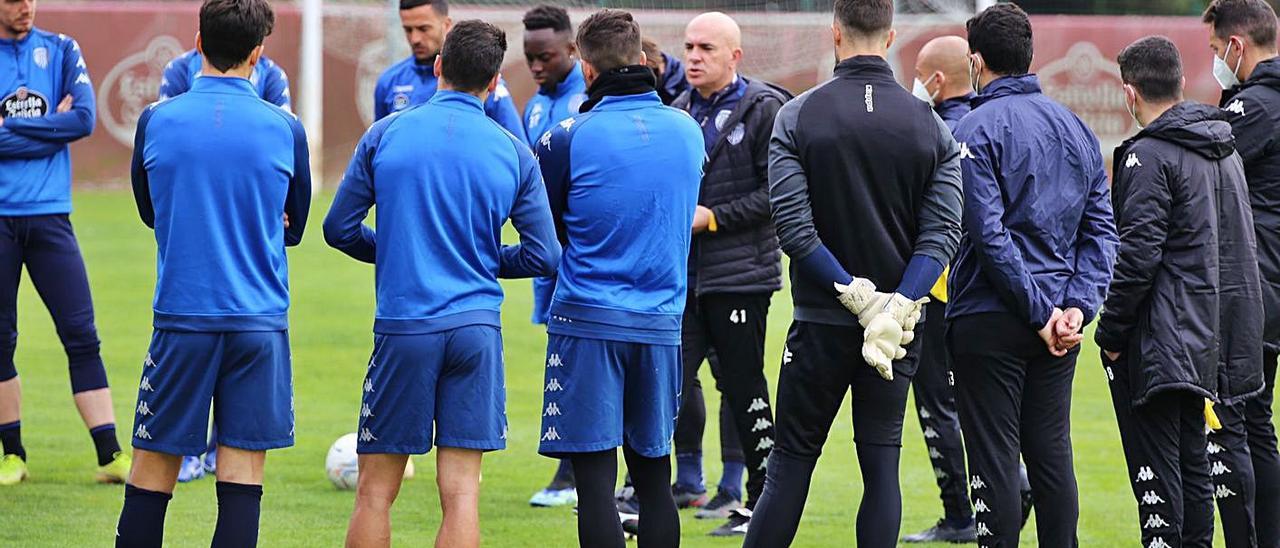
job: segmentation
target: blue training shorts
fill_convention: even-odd
[[[155,330],[147,357],[144,362],[135,411],[133,447],[172,455],[198,455],[205,452],[211,402],[217,429],[217,444],[246,450],[266,450],[292,446],[294,441],[294,422],[290,348],[287,331],[253,332],[186,332]]]
[[[549,334],[544,386],[544,405],[539,453],[559,458],[574,453],[594,452],[617,448],[624,443],[643,456],[653,458],[669,455],[681,388],[682,364],[679,346],[622,342]]]
[[[485,325],[472,325],[437,333],[405,335],[375,335],[374,350],[364,383],[359,422],[357,452],[364,454],[424,454],[436,446],[490,451],[506,448],[505,386],[501,329]]]

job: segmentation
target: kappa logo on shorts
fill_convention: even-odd
[[[544,434],[541,439],[541,441],[557,441],[561,439],[555,427],[550,427]]]
[[[983,522],[978,522],[976,530],[977,536],[981,537],[988,536],[993,536],[992,532],[987,525]]]
[[[990,512],[990,508],[988,506],[985,501],[979,498],[974,504],[975,513],[985,513]]]
[[[144,363],[144,367],[158,367],[157,363],[154,361],[151,353],[148,353],[145,358]]]
[[[1237,494],[1225,485],[1218,485],[1215,490],[1214,495],[1215,499],[1223,499],[1228,498]]]
[[[1151,505],[1162,504],[1167,502],[1154,491],[1146,491],[1143,495],[1141,501],[1143,505]]]
[[[748,413],[752,413],[762,411],[768,409],[768,405],[763,398],[754,398],[750,405],[748,409]]]
[[[370,408],[366,402],[362,406],[361,412],[360,414],[362,418],[372,417],[373,415]]]
[[[983,489],[987,487],[986,483],[978,476],[974,475],[971,480],[970,485],[971,490]]]
[[[148,431],[145,425],[140,424],[137,429],[135,433],[135,437],[145,440],[152,440],[152,435]]]
[[[150,416],[154,414],[150,409],[146,401],[140,401],[137,408],[137,414],[141,416]]]
[[[1213,442],[1209,442],[1207,445],[1207,453],[1210,455],[1216,455],[1220,453],[1224,450],[1223,447]]]
[[[544,391],[548,393],[553,392],[563,391],[564,389],[557,377],[552,377],[547,383]]]
[[[367,393],[375,392],[373,386],[371,379],[366,379],[364,384],[363,391]]]
[[[936,430],[935,430],[930,426],[928,426],[924,429],[923,434],[926,439],[936,439],[940,437]]]
[[[546,367],[551,368],[555,368],[562,367],[563,363],[562,359],[558,353],[552,353],[548,358]]]
[[[1212,465],[1210,472],[1210,476],[1219,476],[1224,474],[1228,474],[1232,472],[1222,461],[1215,461]]]
[[[368,443],[370,442],[377,441],[378,438],[374,436],[368,428],[362,428],[358,438],[360,442]]]
[[[1169,544],[1164,541],[1163,537],[1156,537],[1148,544],[1147,548],[1173,548]]]
[[[1153,513],[1149,516],[1144,525],[1144,529],[1152,529],[1164,527],[1168,527],[1170,524],[1163,519],[1161,515]]]
[[[1245,116],[1245,111],[1242,100],[1238,99],[1234,99],[1227,107],[1223,108],[1224,111],[1234,113],[1240,116]]]
[[[764,418],[758,418],[755,423],[752,429],[752,432],[758,432],[766,430],[771,427],[772,427],[772,423],[768,419]]]
[[[1157,479],[1157,477],[1151,469],[1150,467],[1142,466],[1139,470],[1137,474],[1135,483],[1142,482],[1151,481]]]
[[[774,440],[769,437],[763,437],[758,443],[755,449],[756,452],[772,449],[774,446]]]
[[[562,414],[558,404],[554,402],[547,403],[547,405],[543,415],[544,417],[557,416],[561,416]]]
[[[149,381],[149,377],[144,375],[141,381],[139,388],[141,391],[154,392],[154,390]]]

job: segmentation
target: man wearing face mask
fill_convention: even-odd
[[[438,81],[433,70],[434,59],[439,55],[445,36],[453,25],[448,13],[448,0],[401,0],[399,14],[403,30],[412,51],[411,56],[391,66],[379,77],[374,91],[375,121],[413,106],[427,102],[436,92]],[[484,105],[486,115],[500,124],[504,129],[523,140],[525,133],[513,101],[504,81],[500,79],[497,89],[490,94]]]
[[[1142,546],[1212,546],[1214,478],[1221,471],[1209,463],[1218,457],[1206,454],[1206,399],[1229,404],[1260,389],[1263,314],[1253,226],[1243,165],[1234,149],[1231,128],[1221,110],[1183,99],[1184,80],[1179,52],[1167,38],[1146,37],[1125,48],[1118,57],[1126,104],[1142,130],[1115,150],[1113,196],[1120,240],[1115,273],[1095,335],[1103,357],[1134,495],[1137,501]],[[1161,318],[1184,318],[1184,323]]]
[[[1118,242],[1111,210],[1107,177],[1097,138],[1078,117],[1043,94],[1037,76],[1029,72],[1033,53],[1031,24],[1026,13],[1014,4],[1001,2],[967,21],[970,71],[978,94],[972,112],[958,123],[955,134],[960,144],[964,194],[963,237],[949,278],[948,343],[952,353],[957,401],[970,470],[970,497],[976,509],[978,543],[983,546],[1018,546],[1021,521],[1017,460],[1021,452],[1035,497],[1035,513],[1040,546],[1063,547],[1075,545],[1079,510],[1070,439],[1071,391],[1082,328],[1096,313],[1107,290]]]
[[[1280,350],[1280,61],[1276,57],[1277,24],[1275,11],[1263,0],[1215,0],[1204,12],[1203,20],[1210,28],[1210,46],[1215,55],[1213,74],[1224,90],[1220,105],[1233,129],[1237,151],[1243,160],[1254,217],[1265,314],[1262,363],[1263,391],[1256,397],[1235,405],[1218,407],[1223,428],[1210,436],[1209,453],[1222,473],[1215,477],[1215,492],[1228,547],[1253,545],[1254,538],[1262,548],[1280,548],[1280,491],[1280,455],[1272,413],[1278,354]]]

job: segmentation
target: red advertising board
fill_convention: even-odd
[[[77,183],[121,181],[127,177],[134,127],[140,110],[155,99],[166,62],[195,44],[198,2],[92,2],[39,6],[37,26],[73,36],[79,41],[98,93],[98,124],[94,134],[72,146]],[[1078,113],[1100,137],[1105,152],[1136,130],[1125,108],[1115,57],[1124,46],[1147,34],[1162,34],[1172,39],[1183,52],[1189,98],[1213,103],[1220,93],[1210,74],[1211,60],[1205,27],[1195,18],[1055,16],[1034,17],[1035,49],[1033,68],[1041,77],[1046,92]],[[372,120],[372,90],[378,74],[392,62],[387,50],[401,47],[394,24],[383,7],[327,5],[324,21],[324,182],[331,187],[337,183],[356,141]],[[828,76],[834,64],[827,14],[733,14],[743,27],[745,56],[741,70],[745,74],[773,80],[799,92]],[[506,28],[510,39],[504,74],[519,106],[533,93],[533,84],[524,65],[519,38],[522,7],[455,9],[454,18],[480,17]],[[900,19],[897,42],[889,58],[904,85],[910,86],[916,53],[929,39],[945,34],[963,34],[962,20]],[[279,5],[275,32],[267,41],[267,53],[289,72],[296,106],[306,100],[298,88],[300,14],[293,5]],[[677,55],[682,49],[683,26],[693,12],[660,11],[636,13],[646,34]],[[575,21],[585,16],[583,11],[573,13]],[[393,55],[407,54],[407,50],[393,50]]]

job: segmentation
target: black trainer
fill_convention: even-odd
[[[977,536],[974,519],[970,518],[966,525],[960,526],[950,523],[945,519],[940,519],[936,525],[919,533],[904,537],[902,542],[911,543],[942,542],[957,543],[977,543]]]
[[[742,504],[739,498],[727,493],[724,489],[717,490],[717,495],[695,513],[695,518],[700,519],[727,519],[732,512],[738,508],[742,508]]]
[[[726,522],[709,533],[710,536],[722,537],[741,536],[745,536],[748,530],[752,514],[751,510],[744,508],[739,508],[734,510],[730,513]]]

